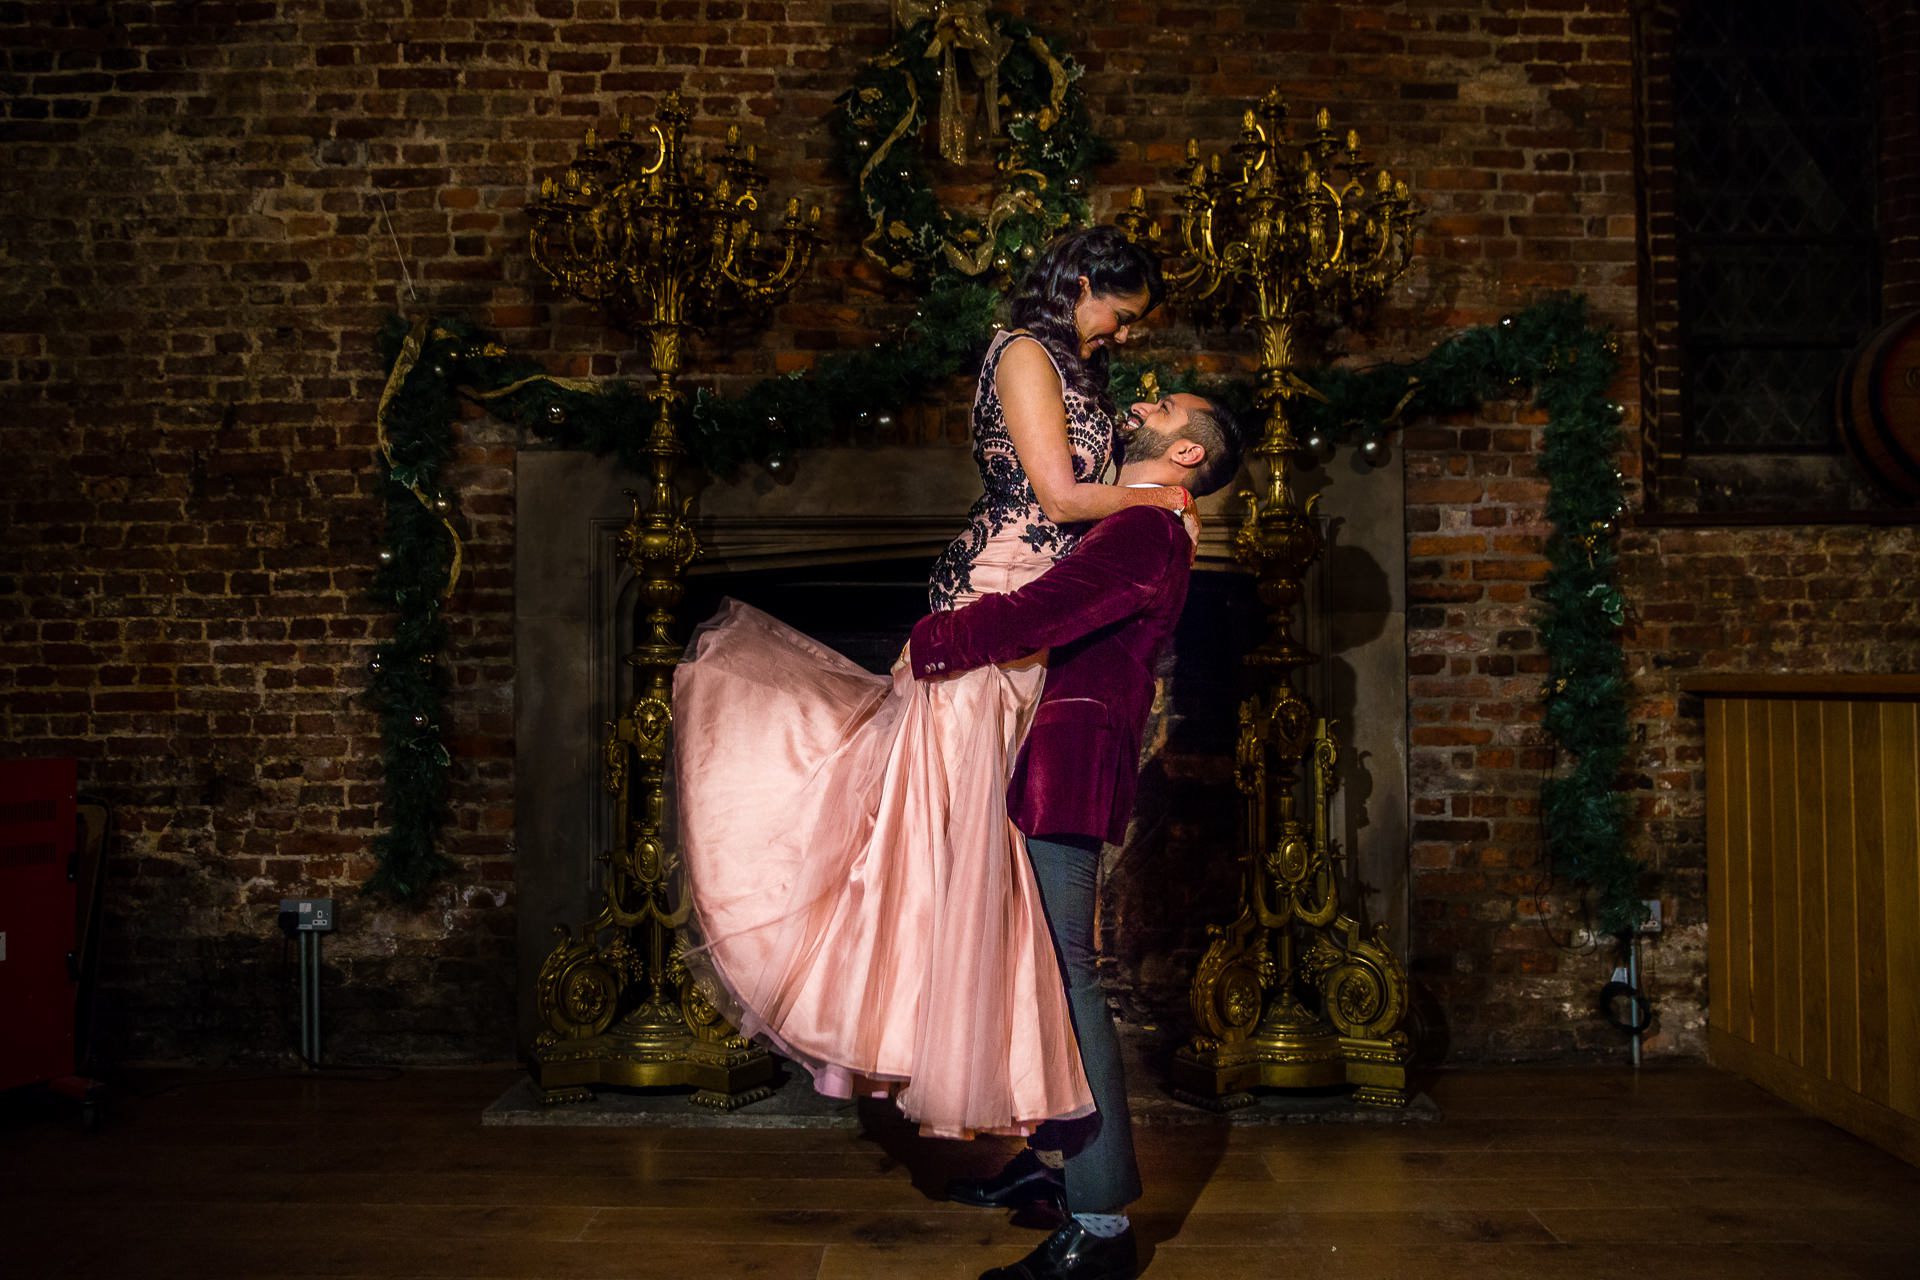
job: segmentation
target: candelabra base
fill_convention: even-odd
[[[1365,1107],[1399,1109],[1408,1105],[1406,1062],[1409,1048],[1403,1036],[1377,1040],[1343,1036],[1323,1022],[1307,1026],[1264,1026],[1245,1039],[1221,1045],[1197,1040],[1177,1050],[1173,1058],[1170,1085],[1175,1097],[1209,1109],[1228,1110],[1252,1104],[1254,1088],[1303,1089],[1353,1085],[1355,1102]]]
[[[758,1046],[726,1043],[696,1036],[683,1022],[663,1020],[644,1007],[597,1037],[555,1041],[534,1049],[534,1078],[544,1103],[559,1104],[589,1099],[591,1085],[632,1088],[695,1087],[689,1103],[726,1112],[773,1095],[777,1067],[774,1057]]]

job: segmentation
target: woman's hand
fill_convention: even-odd
[[[1180,485],[1168,485],[1157,487],[1147,491],[1149,495],[1148,501],[1155,505],[1159,505],[1177,514],[1183,515],[1193,507],[1193,500],[1190,491]]]

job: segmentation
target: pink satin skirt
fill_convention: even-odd
[[[731,600],[696,635],[674,682],[674,756],[678,826],[692,904],[690,961],[738,1028],[808,1069],[822,1094],[893,1096],[901,1111],[931,1135],[1024,1134],[1047,1118],[1082,1116],[1092,1110],[1060,970],[1021,834],[1006,816],[1007,783],[1044,680],[1044,662],[985,668],[937,682],[917,682],[898,664],[891,677],[875,675],[754,608]]]

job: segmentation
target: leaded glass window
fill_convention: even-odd
[[[1832,422],[1834,387],[1848,354],[1876,322],[1878,307],[1873,61],[1866,33],[1837,5],[1764,0],[1697,0],[1682,7],[1673,47],[1674,159],[1683,361],[1683,418],[1687,453],[1830,452],[1837,448]]]

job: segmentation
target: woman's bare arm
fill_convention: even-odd
[[[1076,481],[1068,438],[1062,383],[1052,363],[1037,341],[1014,340],[1002,356],[994,376],[1010,439],[1045,516],[1061,524],[1097,520],[1131,505],[1158,505],[1177,511],[1185,509],[1185,490],[1168,488],[1127,488],[1110,484]]]

